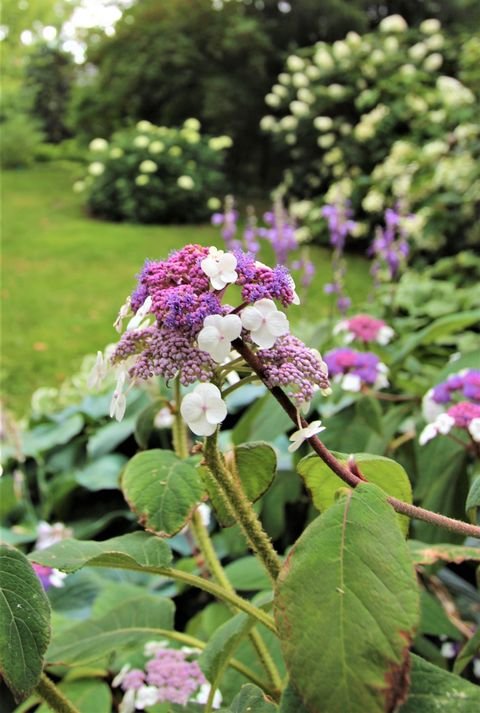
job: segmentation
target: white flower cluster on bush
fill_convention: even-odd
[[[208,219],[211,208],[208,204],[212,194],[224,193],[224,177],[222,169],[224,152],[233,145],[229,136],[210,137],[202,135],[200,122],[195,118],[188,118],[180,128],[157,126],[146,120],[139,121],[133,129],[127,129],[114,134],[110,141],[98,136],[89,143],[89,163],[85,177],[74,184],[73,191],[86,193],[89,208],[93,214],[109,219],[145,223],[184,222]]]
[[[409,225],[418,249],[437,249],[449,241],[457,250],[459,233],[465,245],[479,238],[475,221],[475,205],[480,199],[480,99],[471,89],[480,86],[480,38],[472,38],[460,52],[449,44],[437,19],[424,20],[417,29],[410,29],[400,15],[383,18],[376,32],[361,36],[353,32],[330,45],[320,42],[287,58],[284,68],[265,100],[271,111],[261,120],[261,128],[289,147],[293,165],[285,172],[282,187],[292,199],[314,199],[307,220],[313,237],[326,231],[318,209],[324,202],[339,196],[351,200],[354,213],[360,220],[358,234],[368,234],[384,209],[400,200],[420,217]],[[477,67],[468,74],[463,70],[464,66]],[[461,80],[464,74],[471,85]]]

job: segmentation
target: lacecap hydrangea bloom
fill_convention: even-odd
[[[480,405],[465,401],[463,401],[452,406],[445,412],[438,415],[434,421],[426,426],[420,435],[419,440],[420,445],[424,445],[429,441],[439,435],[448,435],[453,428],[460,429],[467,433],[475,443],[480,443]]]
[[[304,406],[318,389],[329,391],[327,366],[318,353],[291,335],[287,316],[280,308],[299,303],[292,278],[284,265],[271,268],[255,260],[255,256],[240,250],[229,252],[197,245],[188,245],[171,254],[167,260],[155,261],[147,260],[138,278],[137,287],[121,308],[115,326],[120,331],[128,318],[127,326],[109,361],[109,366],[117,370],[117,385],[112,399],[111,414],[120,420],[125,412],[127,391],[134,382],[160,376],[167,381],[177,377],[183,386],[198,385],[184,397],[180,412],[195,435],[209,436],[228,415],[221,391],[230,371],[229,364],[236,340],[242,340],[262,361],[268,385],[285,387],[298,406]],[[240,290],[242,303],[235,308],[223,301],[230,285],[236,285]],[[106,361],[101,353],[97,359],[90,383],[95,384],[105,375]]]
[[[151,642],[145,645],[145,655],[151,658],[146,662],[144,669],[132,669],[127,663],[111,683],[115,687],[120,687],[125,693],[119,708],[119,713],[132,713],[136,710],[141,710],[159,703],[169,702],[185,706],[190,702],[206,703],[210,690],[210,686],[196,661],[192,660],[192,654],[199,653],[186,647],[177,650],[169,648],[165,642]],[[213,709],[219,708],[222,701],[221,695],[216,691],[213,702]]]
[[[341,321],[334,327],[333,334],[344,334],[344,342],[349,343],[357,340],[365,343],[369,343],[373,342],[382,345],[387,345],[394,335],[393,329],[387,325],[384,321],[365,314],[359,314]]]
[[[330,350],[324,357],[328,368],[328,372],[333,381],[339,383],[345,391],[359,392],[364,387],[379,389],[386,387],[389,383],[387,378],[388,368],[382,363],[377,355],[371,352],[362,352],[347,347]]]

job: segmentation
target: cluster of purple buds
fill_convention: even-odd
[[[120,420],[125,412],[127,391],[134,382],[160,376],[167,381],[177,377],[184,386],[199,382],[194,391],[183,398],[181,414],[195,435],[211,435],[225,418],[227,411],[220,389],[233,368],[228,365],[240,355],[232,352],[232,343],[240,337],[264,360],[270,385],[287,387],[298,406],[304,406],[315,390],[329,391],[327,367],[318,354],[290,335],[289,322],[284,312],[278,309],[276,301],[285,307],[299,302],[294,283],[287,269],[282,266],[271,268],[255,260],[253,256],[239,250],[228,252],[196,245],[188,245],[161,261],[147,261],[140,275],[137,287],[120,311],[116,326],[121,332],[123,320],[129,319],[126,329],[110,358],[110,363],[117,371],[117,385],[112,398],[111,415]],[[229,285],[236,285],[241,290],[242,304],[235,309],[222,301]],[[100,352],[93,373],[93,383],[104,375],[107,366]]]
[[[324,358],[328,368],[328,372],[333,381],[340,384],[341,388],[346,391],[359,392],[365,387],[373,388],[377,390],[388,386],[387,374],[389,369],[382,363],[377,355],[371,352],[362,352],[347,347],[334,349],[326,353]]]
[[[373,258],[371,272],[376,287],[383,281],[393,281],[397,279],[402,268],[405,264],[409,254],[409,246],[405,230],[402,226],[403,219],[399,209],[388,208],[385,212],[385,228],[378,227],[375,238],[372,242],[367,254]]]
[[[350,298],[346,295],[344,286],[346,270],[346,263],[343,257],[344,250],[347,237],[352,234],[356,227],[356,223],[350,218],[352,214],[348,204],[344,201],[340,201],[325,205],[322,209],[322,215],[326,218],[330,237],[330,244],[333,249],[332,261],[333,281],[325,285],[324,290],[326,294],[336,295],[337,299],[337,309],[343,314],[348,310],[351,304]]]
[[[480,369],[465,369],[459,372],[449,375],[446,379],[428,391],[423,400],[422,409],[427,425],[420,435],[419,441],[422,446],[437,435],[447,435],[454,427],[466,431],[474,442],[480,442]]]
[[[393,329],[387,325],[384,321],[365,314],[359,314],[341,321],[334,327],[333,334],[343,334],[345,343],[350,343],[356,340],[366,344],[371,343],[375,343],[383,346],[389,343],[394,335]]]
[[[178,704],[184,706],[189,702],[206,703],[210,690],[210,686],[196,661],[192,660],[192,654],[199,652],[186,647],[177,650],[169,648],[165,642],[150,642],[145,647],[145,655],[150,658],[146,663],[144,669],[131,669],[129,665],[124,666],[112,683],[113,687],[120,687],[125,693],[119,709],[120,713],[132,713],[136,710],[142,710],[153,705],[166,702]],[[222,701],[221,695],[217,692],[214,697],[213,708],[219,708]]]

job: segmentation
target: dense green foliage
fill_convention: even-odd
[[[350,199],[355,218],[360,219],[356,235],[371,236],[383,210],[398,203],[404,212],[412,211],[416,217],[409,227],[415,251],[455,253],[463,247],[476,244],[479,238],[476,216],[480,199],[480,176],[479,172],[480,138],[477,117],[479,112],[478,73],[472,70],[472,58],[478,51],[478,43],[473,37],[459,55],[442,33],[438,20],[426,20],[417,31],[409,31],[402,18],[386,18],[377,32],[362,36],[352,32],[332,45],[318,44],[291,56],[265,101],[276,113],[262,118],[262,126],[289,147],[292,164],[284,176],[284,188],[293,199],[312,199],[306,217],[313,238],[326,234],[320,211],[322,203]],[[458,76],[471,85],[462,85]]]
[[[211,212],[208,202],[211,197],[225,190],[225,178],[222,171],[223,151],[231,146],[231,139],[226,136],[208,138],[200,133],[200,124],[197,119],[190,118],[178,129],[156,126],[147,121],[139,122],[134,130],[119,132],[108,142],[98,137],[90,143],[91,161],[86,179],[75,184],[77,191],[86,189],[88,207],[93,215],[115,221],[125,221],[139,223],[172,223],[199,222],[208,218]]]

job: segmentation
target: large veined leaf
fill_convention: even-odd
[[[289,682],[283,691],[280,702],[279,713],[291,713],[295,710],[295,713],[307,713],[307,710],[304,706],[298,694]]]
[[[102,681],[91,679],[78,679],[80,680],[62,681],[58,686],[59,690],[63,693],[69,702],[75,706],[79,713],[111,713],[112,707],[112,697],[110,687]],[[36,711],[36,713],[51,713],[51,708],[43,703]]]
[[[62,631],[54,637],[47,653],[48,661],[52,663],[84,663],[98,659],[125,646],[135,644],[140,645],[156,637],[161,639],[161,630],[172,630],[174,607],[172,600],[152,595],[141,595],[114,608],[107,615],[85,621]]]
[[[125,497],[133,511],[137,514],[141,522],[146,529],[162,536],[172,536],[181,530],[189,520],[194,509],[205,496],[205,489],[199,473],[192,460],[181,460],[176,454],[168,450],[156,449],[139,453],[130,460],[124,471],[122,479],[122,487]]]
[[[410,503],[412,502],[412,493],[410,481],[407,474],[402,466],[396,462],[385,457],[362,453],[352,455],[360,470],[368,481],[378,486],[388,494]],[[297,465],[297,469],[311,494],[315,506],[321,513],[333,504],[336,492],[345,485],[316,454],[311,454],[302,459]],[[406,516],[396,515],[405,534],[408,532],[409,520]],[[336,453],[337,458],[344,464],[348,463],[349,455]]]
[[[170,564],[172,557],[171,552],[167,544],[157,537],[144,532],[136,532],[100,542],[68,539],[59,542],[46,549],[33,552],[29,556],[31,560],[37,563],[56,568],[68,573],[73,572],[85,566],[92,566],[118,568],[144,569],[165,567]]]
[[[22,438],[22,451],[24,455],[36,456],[40,453],[47,451],[57,446],[65,444],[81,432],[84,426],[84,418],[79,414],[75,414],[60,422],[50,422],[41,424],[26,432]]]
[[[409,648],[419,615],[419,600],[414,570],[408,550],[394,512],[387,502],[385,494],[374,484],[362,484],[342,498],[309,525],[292,549],[277,582],[275,601],[275,616],[290,680],[299,693],[308,713],[386,713],[405,698],[408,682]],[[312,676],[312,665],[321,674]]]
[[[224,671],[227,669],[230,659],[241,642],[255,624],[254,620],[243,613],[238,613],[219,627],[210,638],[206,647],[199,657],[198,662],[202,670],[206,677],[215,688],[218,688]]]
[[[271,581],[266,573],[264,568],[257,558],[253,556],[247,556],[235,560],[225,566],[225,572],[232,585],[235,589],[240,591],[269,590],[271,587]]]
[[[266,697],[262,690],[253,684],[245,684],[241,689],[228,708],[222,708],[219,713],[274,713],[278,710],[276,705],[270,699]]]
[[[243,491],[251,502],[256,502],[268,489],[272,483],[275,476],[277,460],[274,449],[268,443],[258,442],[253,442],[236,446],[227,456],[228,465],[235,478],[240,482]],[[227,511],[222,502],[216,494],[215,482],[205,467],[201,467],[200,472],[204,478],[205,485],[217,517],[223,526],[227,527],[235,524],[235,520]]]
[[[17,701],[27,697],[39,681],[43,666],[43,659],[50,637],[50,608],[47,597],[38,578],[31,565],[23,554],[9,546],[0,545],[0,673]]]
[[[414,564],[419,565],[428,565],[433,564],[438,561],[444,561],[459,564],[465,561],[480,561],[480,548],[476,547],[446,544],[429,544],[410,539],[408,542],[411,554]]]
[[[409,695],[405,704],[399,709],[398,713],[472,713],[480,709],[480,688],[457,676],[447,672],[429,663],[417,656],[412,655],[411,685]]]

